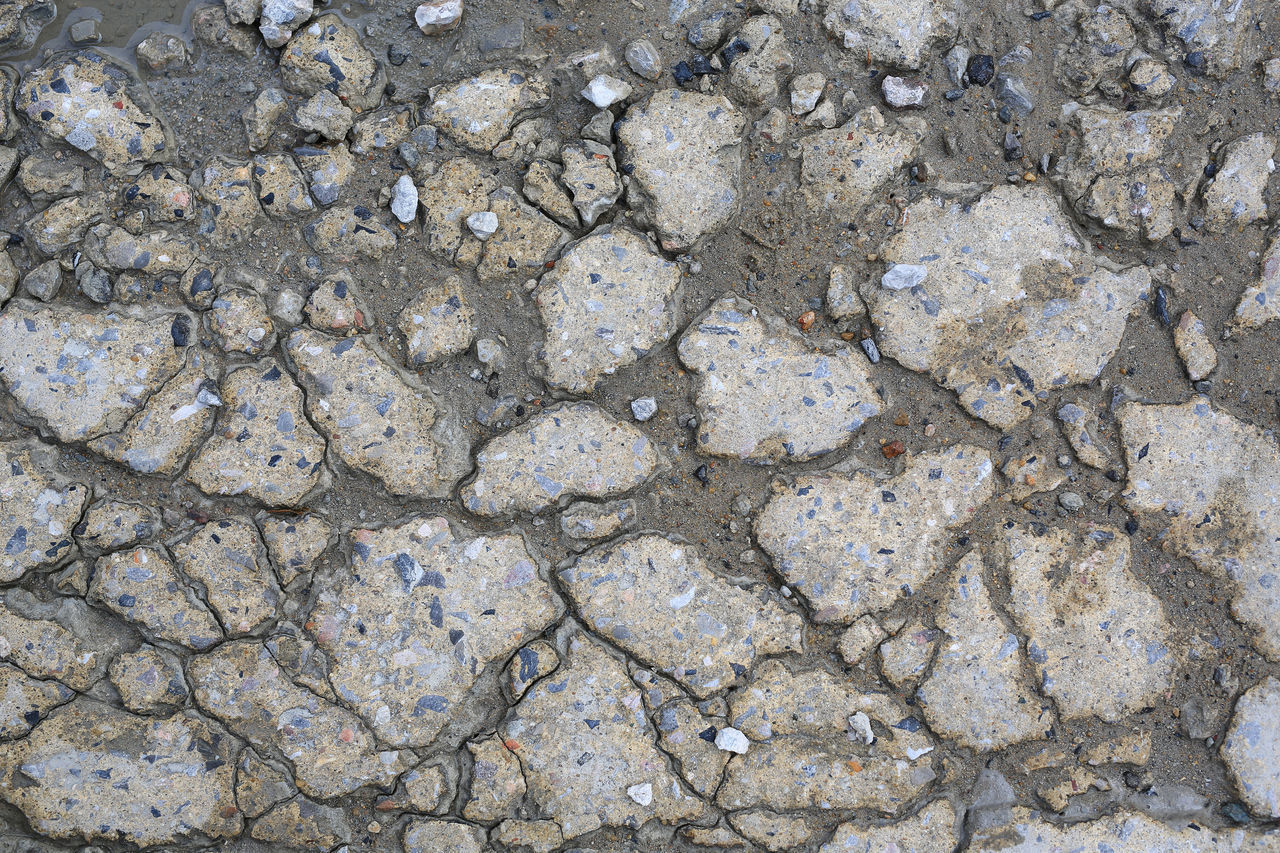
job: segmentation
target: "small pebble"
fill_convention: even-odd
[[[636,399],[631,401],[630,405],[633,416],[638,422],[645,422],[651,419],[656,414],[658,407],[654,398],[650,397],[645,397]]]
[[[476,238],[483,241],[487,240],[495,234],[498,228],[498,219],[496,214],[490,211],[482,211],[468,215],[466,222],[468,227]]]

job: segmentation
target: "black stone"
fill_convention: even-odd
[[[995,62],[993,56],[984,54],[975,54],[970,57],[966,67],[966,74],[970,83],[979,86],[987,86],[995,77]]]

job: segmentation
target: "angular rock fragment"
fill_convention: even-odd
[[[1157,702],[1171,681],[1175,665],[1171,626],[1158,599],[1132,574],[1129,539],[1120,531],[1100,526],[1082,540],[1061,528],[1052,528],[1040,535],[1016,526],[1005,531],[1013,615],[1027,635],[1027,652],[1043,692],[1054,699],[1064,720],[1093,716],[1110,723]]]
[[[198,706],[259,748],[279,753],[292,763],[298,788],[309,796],[325,799],[346,795],[367,784],[388,785],[406,766],[409,756],[393,751],[378,752],[373,735],[355,714],[293,683],[261,642],[245,640],[228,642],[215,651],[189,659],[186,669]]]
[[[559,517],[559,524],[562,535],[579,551],[589,542],[609,539],[621,532],[634,528],[637,520],[637,506],[634,498],[602,503],[582,501],[569,505]]]
[[[186,703],[189,693],[178,658],[174,655],[151,646],[144,646],[136,651],[118,655],[110,664],[109,671],[111,680],[126,708],[134,713],[170,713]]]
[[[220,393],[223,412],[217,429],[188,467],[187,478],[208,495],[245,495],[272,506],[294,506],[321,481],[325,444],[303,413],[303,393],[273,359],[232,371],[223,380]]]
[[[877,109],[868,107],[843,126],[811,134],[798,141],[802,158],[801,181],[807,208],[813,211],[822,211],[839,220],[854,219],[872,201],[887,182],[917,155],[921,140],[920,132],[894,122],[888,125]]]
[[[1205,379],[1212,373],[1217,363],[1217,356],[1212,344],[1206,335],[1204,323],[1189,310],[1182,314],[1174,331],[1174,341],[1177,352],[1189,377],[1193,382]]]
[[[765,601],[716,575],[693,546],[655,534],[642,534],[592,550],[558,573],[561,581],[585,622],[596,632],[689,689],[702,699],[736,684],[752,666],[757,656],[801,651],[802,619],[782,608],[776,600]],[[637,586],[645,591],[643,597],[635,596]]]
[[[315,208],[302,173],[294,159],[288,154],[259,155],[254,158],[253,172],[257,183],[258,201],[263,211],[269,216],[279,219],[285,219],[312,212]]]
[[[309,97],[323,91],[329,91],[353,108],[363,110],[375,108],[380,102],[386,83],[385,71],[370,51],[361,44],[358,33],[334,14],[325,14],[297,31],[281,52],[279,62],[282,80],[287,90]]]
[[[1133,25],[1125,13],[1110,5],[1101,4],[1080,17],[1078,34],[1075,40],[1057,53],[1055,70],[1059,81],[1077,96],[1085,96],[1101,85],[1103,92],[1109,93],[1118,91],[1118,78],[1125,65],[1128,52],[1135,45],[1137,38]]]
[[[17,668],[6,664],[0,664],[0,737],[6,741],[23,737],[56,707],[69,701],[76,693],[69,688],[56,682],[41,681],[31,678]]]
[[[758,669],[750,685],[731,694],[729,721],[754,741],[745,754],[732,757],[715,801],[725,809],[763,808],[783,812],[805,809],[871,809],[896,814],[935,777],[928,756],[935,745],[905,708],[889,696],[864,692],[820,670],[792,674],[781,661],[769,660]],[[874,721],[889,733],[887,738],[875,734],[868,744],[865,731]]]
[[[188,539],[172,546],[173,554],[183,575],[203,586],[206,600],[229,636],[238,636],[253,632],[274,619],[283,596],[272,572],[255,526],[246,519],[233,518],[211,522],[201,527]]]
[[[741,137],[747,119],[723,96],[669,89],[658,91],[644,101],[631,106],[617,126],[620,168],[632,178],[627,191],[628,204],[659,232],[662,248],[674,252],[689,248],[703,235],[718,230],[736,215],[740,203]]]
[[[1058,409],[1057,416],[1067,439],[1078,459],[1085,464],[1100,470],[1109,470],[1115,462],[1109,448],[1101,442],[1101,429],[1098,418],[1091,406],[1079,400],[1065,403]]]
[[[578,633],[570,638],[566,661],[553,679],[544,679],[527,692],[498,730],[522,764],[530,799],[550,819],[558,824],[566,841],[604,827],[637,826],[652,818],[669,825],[702,816],[707,807],[702,801],[685,791],[654,744],[656,735],[646,718],[638,691],[621,664],[592,640]],[[637,796],[627,794],[634,787]]]
[[[845,445],[866,420],[880,413],[881,400],[868,375],[863,357],[842,346],[819,350],[777,316],[761,311],[742,297],[727,293],[691,324],[679,341],[678,352],[682,362],[701,377],[695,400],[699,413],[698,448],[706,453],[764,463],[809,460]]]
[[[382,740],[397,746],[427,746],[465,707],[472,687],[491,663],[502,662],[526,640],[552,624],[560,610],[519,533],[455,537],[445,518],[419,516],[399,526],[352,532],[353,574],[341,577],[333,590],[323,593],[309,621],[321,646],[333,656],[330,679],[338,693],[360,713]]]
[[[793,485],[775,483],[773,495],[756,519],[757,540],[790,586],[803,593],[813,608],[815,621],[848,624],[861,615],[886,609],[903,596],[925,583],[939,568],[938,558],[948,529],[965,523],[994,492],[991,460],[986,451],[964,445],[911,458],[902,474],[880,483],[862,472],[850,476],[813,474],[797,476]]]
[[[557,251],[569,240],[569,234],[529,204],[525,203],[513,189],[503,186],[489,195],[489,212],[497,217],[498,228],[485,239],[482,257],[477,265],[477,275],[482,283],[496,282],[514,276],[538,275],[555,258]],[[482,231],[475,236],[484,236]]]
[[[1232,592],[1231,611],[1248,629],[1250,642],[1269,659],[1280,660],[1280,522],[1274,508],[1280,499],[1280,455],[1273,436],[1212,407],[1207,397],[1196,397],[1184,404],[1167,406],[1124,404],[1118,414],[1129,476],[1122,498],[1132,512],[1164,514],[1169,526],[1161,539],[1165,551],[1190,558],[1200,570],[1226,582]]]
[[[55,54],[41,66],[25,74],[15,100],[19,110],[42,131],[94,157],[112,172],[120,173],[135,165],[172,159],[175,149],[172,133],[157,111],[147,91],[127,69],[94,50]]]
[[[90,599],[137,626],[147,635],[196,650],[204,650],[224,639],[217,622],[182,578],[167,555],[157,547],[143,547],[127,551],[118,551],[97,560],[89,592]]]
[[[1066,474],[1049,455],[1042,451],[1033,450],[1026,455],[1016,455],[1009,457],[1001,468],[1001,472],[1010,483],[1010,494],[1013,500],[1021,501],[1034,494],[1054,490],[1066,482]]]
[[[562,180],[573,195],[573,203],[585,225],[589,227],[594,225],[601,215],[611,209],[622,192],[622,186],[618,178],[612,154],[609,148],[601,144],[587,141],[580,146],[567,146],[561,150],[561,158],[564,165]]]
[[[1256,831],[1240,829],[1217,830],[1186,820],[1170,824],[1141,813],[1125,811],[1088,821],[1063,824],[1049,822],[1040,813],[1021,806],[1014,806],[1007,821],[980,827],[972,834],[967,850],[971,853],[1042,853],[1047,850],[1084,851],[1120,850],[1153,853],[1176,850],[1188,853],[1266,853],[1274,848],[1275,838]]]
[[[946,799],[939,799],[931,803],[911,817],[890,825],[870,826],[858,821],[841,824],[829,841],[820,848],[818,853],[879,853],[893,850],[897,853],[931,853],[936,850],[951,850],[958,844],[959,838],[956,832],[956,810]]]
[[[307,322],[316,329],[340,335],[369,331],[372,316],[357,295],[350,272],[345,269],[326,276],[311,293],[303,309]]]
[[[550,87],[539,77],[508,69],[489,69],[469,79],[435,87],[431,91],[431,105],[424,115],[426,120],[456,142],[475,151],[486,153],[507,137],[516,121],[523,114],[546,105],[550,102]]]
[[[486,846],[486,836],[481,828],[462,823],[444,820],[417,819],[410,822],[405,829],[403,840],[403,853],[484,853]]]
[[[936,43],[947,41],[955,34],[958,22],[957,5],[954,0],[869,0],[851,3],[846,0],[828,0],[824,24],[829,33],[859,60],[866,56],[869,63],[882,63],[894,67],[913,70],[921,68],[928,52]]]
[[[348,257],[361,256],[372,259],[379,259],[395,248],[397,241],[396,235],[373,211],[361,206],[346,208],[333,208],[322,214],[320,218],[304,227],[304,235],[309,245],[317,252]]]
[[[549,385],[579,395],[593,390],[604,377],[638,360],[673,334],[676,326],[676,295],[681,279],[680,267],[656,254],[642,236],[626,228],[606,226],[566,248],[552,270],[543,276],[534,295],[542,320],[545,341],[539,355]]]
[[[1273,677],[1268,677],[1247,691],[1237,701],[1221,752],[1231,777],[1243,800],[1254,814],[1265,820],[1280,817],[1280,681]]]
[[[1246,288],[1242,294],[1233,319],[1233,326],[1247,330],[1256,329],[1275,319],[1280,319],[1280,231],[1272,235],[1260,262],[1260,276],[1257,282]]]
[[[1207,225],[1212,230],[1221,232],[1233,228],[1238,229],[1260,220],[1265,221],[1269,217],[1265,194],[1269,177],[1276,169],[1274,158],[1277,146],[1275,137],[1257,133],[1236,140],[1224,146],[1218,157],[1218,170],[1203,191]]]
[[[142,504],[106,499],[90,506],[83,519],[74,529],[76,541],[87,553],[96,554],[128,547],[142,540],[151,538],[159,529],[159,518],[155,510]]]
[[[252,290],[241,288],[230,288],[222,291],[215,297],[205,317],[209,330],[215,341],[225,352],[253,356],[258,356],[274,347],[276,340],[275,327],[262,297]]]
[[[310,184],[311,193],[319,204],[326,206],[335,203],[353,175],[355,167],[354,157],[345,144],[331,146],[303,146],[293,149],[299,165]]]
[[[319,515],[310,513],[295,517],[270,515],[266,513],[260,513],[258,519],[267,549],[282,587],[287,587],[298,577],[309,573],[325,550],[336,540],[333,525]]]
[[[1257,0],[1235,0],[1229,3],[1221,3],[1214,0],[1143,0],[1138,5],[1171,39],[1176,38],[1185,50],[1184,62],[1190,67],[1199,67],[1212,76],[1221,78],[1246,65],[1255,52],[1255,41],[1249,34],[1256,29],[1257,17],[1265,5]]]
[[[895,636],[880,645],[881,673],[896,687],[901,688],[908,682],[916,680],[925,670],[933,656],[933,652],[938,642],[938,632],[917,622],[904,628]]]
[[[250,834],[254,839],[271,845],[276,848],[291,847],[317,851],[328,851],[352,839],[354,832],[346,812],[341,808],[317,803],[299,793],[289,800],[274,807],[254,823]]]
[[[493,841],[509,849],[525,851],[532,853],[551,853],[563,845],[563,837],[558,825],[552,821],[540,820],[533,821],[513,819],[509,819],[498,825],[490,834]]]
[[[472,779],[470,796],[463,807],[463,815],[466,819],[479,822],[489,822],[501,820],[509,815],[524,797],[526,786],[518,759],[496,735],[479,741],[468,743],[467,748],[472,757]]]
[[[1094,380],[1118,348],[1128,317],[1150,285],[1150,273],[1141,265],[1116,273],[1089,255],[1051,194],[1040,188],[1000,186],[972,204],[919,202],[908,208],[908,225],[889,239],[881,254],[885,263],[921,265],[926,271],[917,285],[899,290],[869,284],[862,292],[878,332],[879,351],[912,370],[930,373],[935,381],[955,391],[963,408],[998,428],[1007,429],[1031,415],[1036,402],[1047,397],[1050,390]]]
[[[35,831],[52,838],[128,842],[142,846],[176,844],[194,835],[211,839],[235,837],[244,824],[234,799],[233,778],[236,741],[189,711],[160,720],[133,715],[89,698],[80,698],[58,711],[21,742],[7,745],[0,763],[0,796],[23,812]]]
[[[422,365],[464,352],[470,347],[475,335],[475,314],[463,291],[461,277],[450,276],[440,282],[426,285],[412,301],[399,314],[397,324],[406,340],[406,349],[411,367]]]
[[[151,317],[106,311],[83,312],[61,305],[47,306],[13,299],[0,316],[0,378],[19,406],[62,442],[82,441],[119,430],[147,399],[181,368],[186,341],[179,343],[171,330],[191,320],[184,315],[163,314]]]
[[[131,184],[126,187],[122,195],[124,202],[146,211],[150,220],[160,222],[187,222],[193,219],[195,212],[194,192],[182,173],[160,164],[154,164],[148,168]]]
[[[393,494],[430,498],[450,495],[454,483],[468,470],[468,441],[456,424],[454,415],[427,389],[410,381],[371,343],[360,337],[337,339],[311,330],[297,329],[284,344],[307,394],[307,412],[316,424],[330,439],[334,454],[347,465],[375,477]]]
[[[23,232],[37,250],[46,255],[56,255],[82,240],[89,229],[107,216],[108,197],[102,192],[89,192],[56,201],[27,220],[23,226]],[[16,280],[17,273],[16,269],[12,272]]]
[[[208,236],[219,248],[243,242],[247,238],[255,221],[262,213],[253,179],[253,166],[249,162],[218,156],[205,162],[202,172],[203,182],[199,190],[200,197],[209,206],[201,208],[201,222],[199,233]]]
[[[571,497],[605,498],[625,493],[647,482],[666,462],[651,441],[634,426],[614,419],[592,402],[565,404],[542,412],[523,425],[491,440],[476,455],[476,474],[461,488],[459,498],[469,511],[485,517],[515,512],[539,512]]]
[[[7,602],[0,601],[0,658],[16,666],[32,677],[44,680],[55,679],[80,692],[88,691],[104,675],[110,655],[114,652],[116,644],[102,629],[107,620],[76,599],[61,599],[51,610],[47,607],[20,613],[12,591]]]
[[[793,69],[793,58],[787,44],[787,38],[780,20],[768,14],[749,17],[737,32],[728,39],[721,55],[728,64],[727,86],[742,100],[753,105],[766,104],[776,99],[779,91],[778,74],[788,74]]]
[[[561,167],[541,159],[532,161],[524,175],[522,190],[525,197],[549,216],[567,228],[577,228],[579,224],[576,209],[566,192],[556,180],[561,171]]]
[[[31,569],[58,563],[72,554],[75,547],[72,534],[89,496],[88,487],[55,473],[59,453],[43,445],[0,441],[0,542],[0,584],[16,581]]]
[[[427,177],[418,188],[420,203],[423,209],[424,233],[429,251],[451,262],[465,241],[463,223],[470,215],[488,210],[490,193],[499,189],[495,179],[470,159],[459,157],[445,161],[434,174]]]
[[[932,669],[917,691],[930,729],[967,747],[982,751],[1001,749],[1011,744],[1040,737],[1054,724],[1053,713],[1042,709],[1040,699],[1023,682],[1023,650],[1018,636],[1006,626],[994,608],[983,578],[984,569],[980,552],[974,550],[962,557],[954,572],[948,599],[935,618],[943,633]]]

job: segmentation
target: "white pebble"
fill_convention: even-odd
[[[633,801],[642,806],[647,806],[651,804],[653,799],[652,785],[649,783],[634,785],[627,788],[627,794]]]
[[[494,234],[498,227],[498,219],[496,214],[490,211],[476,212],[467,217],[466,223],[473,234],[480,240],[486,240]]]
[[[912,288],[921,282],[926,278],[928,271],[927,267],[923,265],[895,264],[882,276],[881,281],[883,287],[893,290],[900,290]]]
[[[640,422],[648,421],[656,414],[658,406],[654,398],[650,397],[634,399],[630,404],[634,419]]]
[[[623,80],[604,74],[595,76],[580,94],[598,108],[603,109],[623,100],[632,93],[632,87]]]
[[[749,741],[743,732],[733,727],[726,727],[717,731],[715,739],[715,746],[721,750],[745,755],[749,747]]]

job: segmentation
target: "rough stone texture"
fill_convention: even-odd
[[[1231,777],[1243,800],[1254,814],[1265,820],[1280,817],[1280,681],[1273,677],[1268,678],[1246,691],[1237,702],[1221,751]]]
[[[354,332],[366,332],[370,330],[371,315],[357,294],[352,274],[345,269],[326,276],[310,294],[303,308],[307,323],[318,330],[341,335],[348,335]]]
[[[310,184],[310,191],[318,203],[324,206],[331,205],[337,201],[353,175],[355,168],[355,160],[350,150],[344,144],[331,146],[303,146],[294,149],[299,165]]]
[[[17,105],[26,118],[50,136],[64,141],[98,160],[111,172],[123,172],[131,166],[170,159],[175,151],[172,133],[157,111],[146,90],[127,69],[95,51],[84,50],[69,54],[55,54],[43,65],[25,74],[17,94]]]
[[[1026,528],[1015,527],[1005,531],[1013,615],[1027,635],[1027,652],[1043,692],[1054,699],[1064,719],[1094,716],[1110,723],[1157,702],[1171,683],[1175,665],[1170,625],[1160,601],[1132,573],[1129,541],[1122,531],[1100,526],[1081,539],[1058,527],[1038,536]]]
[[[262,214],[253,178],[254,169],[250,162],[218,156],[207,160],[202,169],[203,182],[198,192],[205,205],[201,209],[201,221],[199,232],[219,247],[240,243],[247,239],[255,222]]]
[[[254,159],[253,172],[258,186],[258,201],[265,213],[273,218],[288,219],[315,210],[315,205],[308,191],[304,177],[295,160],[288,154],[257,155]]]
[[[1152,16],[1170,38],[1180,41],[1188,57],[1195,52],[1201,55],[1206,71],[1215,77],[1224,77],[1247,63],[1254,52],[1254,41],[1249,35],[1262,4],[1257,0],[1238,0],[1228,3],[1220,3],[1213,0],[1142,0],[1138,8]]]
[[[1129,476],[1122,498],[1130,509],[1139,513],[1163,513],[1169,525],[1161,543],[1166,551],[1190,558],[1200,570],[1226,582],[1232,591],[1231,612],[1250,629],[1247,636],[1256,648],[1272,660],[1280,659],[1280,530],[1280,521],[1275,508],[1280,499],[1280,456],[1273,436],[1212,407],[1207,397],[1196,397],[1182,405],[1150,406],[1128,403],[1118,413]]]
[[[640,696],[621,663],[585,635],[570,636],[566,660],[554,679],[545,679],[529,690],[500,727],[501,736],[521,761],[531,801],[560,827],[566,841],[601,827],[637,826],[653,817],[668,825],[699,817],[707,810],[705,804],[684,790],[655,746],[656,735],[644,714]],[[629,787],[648,786],[648,802],[643,804],[628,794]]]
[[[1182,314],[1174,331],[1175,347],[1190,379],[1196,381],[1205,379],[1212,373],[1217,363],[1217,356],[1212,344],[1206,335],[1204,323],[1189,310]]]
[[[936,800],[923,808],[913,816],[891,825],[873,826],[853,822],[840,825],[830,840],[819,849],[819,853],[925,853],[952,849],[960,842],[955,827],[957,814],[947,800]]]
[[[403,841],[404,853],[483,853],[486,847],[484,831],[478,827],[445,820],[428,820],[418,819],[409,823],[405,830]]]
[[[633,529],[637,522],[637,504],[633,498],[602,503],[583,501],[571,503],[559,517],[560,530],[566,540],[580,551],[583,543],[609,539],[621,532]]]
[[[186,703],[189,693],[178,659],[174,655],[151,646],[144,646],[137,651],[119,655],[111,663],[109,669],[111,681],[119,693],[127,710],[137,713],[171,713]]]
[[[516,121],[523,113],[546,106],[550,99],[550,88],[541,78],[513,70],[493,68],[465,80],[431,89],[431,104],[425,115],[427,121],[456,142],[473,150],[486,153],[507,137]]]
[[[921,67],[929,50],[937,43],[946,41],[955,34],[958,21],[956,3],[952,0],[866,0],[852,4],[844,0],[828,0],[824,23],[829,33],[858,59],[868,55],[871,62],[915,70]]]
[[[206,600],[229,636],[238,636],[254,632],[275,618],[282,596],[255,526],[248,519],[234,518],[207,523],[188,539],[173,546],[173,553],[182,575],[204,586]]]
[[[0,738],[7,740],[21,738],[48,716],[53,709],[65,703],[75,696],[75,692],[62,684],[32,679],[16,667],[0,663]]]
[[[1247,287],[1242,294],[1233,319],[1233,325],[1246,330],[1256,329],[1275,319],[1280,319],[1280,231],[1272,235],[1260,262],[1260,274],[1257,282]]]
[[[463,808],[463,816],[469,820],[480,822],[495,822],[508,816],[524,797],[526,786],[518,759],[496,735],[477,742],[468,743],[467,748],[473,759],[470,795]]]
[[[871,202],[886,183],[917,155],[921,140],[920,132],[895,123],[888,125],[878,110],[870,106],[843,126],[815,133],[798,140],[802,161],[800,178],[808,211],[821,212],[838,219],[853,219]]]
[[[1109,227],[1133,236],[1141,235],[1154,242],[1169,236],[1174,226],[1174,203],[1175,187],[1164,162],[1166,144],[1183,113],[1181,108],[1134,111],[1123,111],[1104,105],[1079,107],[1070,117],[1078,132],[1069,149],[1064,187],[1070,201],[1078,211]]]
[[[744,837],[773,853],[801,848],[815,836],[815,828],[806,818],[789,816],[762,809],[731,813],[729,820],[732,826]]]
[[[1019,636],[1009,629],[995,610],[983,579],[984,568],[980,552],[972,550],[956,565],[947,600],[935,617],[939,629],[944,632],[932,670],[917,691],[927,720],[932,730],[970,748],[983,751],[1000,749],[1018,742],[1042,736],[1054,721],[1051,710],[1042,709],[1040,700],[1023,681],[1024,657]]]
[[[672,252],[689,248],[703,235],[717,231],[737,214],[740,200],[741,138],[747,120],[724,96],[665,89],[630,107],[616,128],[622,170],[632,178],[627,190],[627,202],[659,232],[662,248]]]
[[[539,512],[571,497],[604,498],[622,494],[644,484],[665,462],[658,450],[638,428],[613,418],[593,403],[566,404],[544,411],[520,426],[490,441],[476,453],[476,474],[462,486],[459,496],[465,508],[478,515],[493,516],[516,512]]]
[[[541,640],[535,640],[517,651],[516,655],[512,657],[507,673],[506,684],[513,698],[519,699],[533,683],[554,671],[559,665],[559,658],[554,647],[548,642]]]
[[[590,628],[681,684],[702,699],[740,682],[758,656],[801,651],[802,619],[784,610],[772,597],[764,600],[716,575],[693,546],[659,535],[646,533],[592,550],[558,572],[561,582]]]
[[[16,666],[32,677],[44,680],[56,679],[74,690],[82,692],[89,690],[104,674],[114,645],[103,636],[91,637],[92,631],[101,628],[102,617],[92,619],[93,612],[81,601],[64,599],[53,613],[25,615],[17,610],[11,592],[7,602],[0,601],[0,658]]]
[[[300,794],[287,801],[276,806],[254,823],[251,834],[254,839],[267,843],[276,848],[290,847],[321,852],[330,850],[352,839],[354,832],[346,812],[341,808],[317,803]]]
[[[269,47],[279,48],[288,41],[296,29],[308,21],[314,13],[314,0],[263,0],[261,18],[258,26],[263,39]]]
[[[725,766],[731,754],[716,745],[714,733],[724,728],[725,722],[722,717],[708,717],[699,712],[693,702],[687,699],[680,699],[666,705],[657,712],[655,723],[660,735],[659,746],[679,761],[677,767],[682,777],[696,793],[704,797],[711,797],[721,781]]]
[[[609,211],[622,193],[622,186],[618,178],[612,153],[607,146],[587,141],[581,146],[567,146],[561,150],[561,158],[564,165],[562,180],[573,196],[573,203],[581,217],[583,224],[589,227],[594,225],[601,216]]]
[[[482,283],[494,283],[516,276],[537,276],[556,258],[557,251],[568,241],[570,235],[535,208],[528,204],[510,187],[501,187],[489,195],[489,211],[497,216],[498,228],[483,244],[483,255],[477,266],[477,275]]]
[[[19,405],[61,442],[83,441],[116,431],[146,402],[146,398],[177,372],[183,363],[183,348],[177,347],[170,328],[180,321],[191,322],[183,315],[162,314],[149,317],[110,310],[86,313],[71,307],[42,305],[14,299],[0,316],[0,378]]]
[[[426,498],[448,496],[454,484],[467,470],[468,441],[455,424],[453,414],[426,388],[412,383],[370,342],[361,337],[340,339],[299,328],[284,343],[306,393],[307,413],[329,438],[332,452],[347,465],[377,478],[391,493]]]
[[[741,27],[727,42],[730,46],[740,41],[750,46],[749,50],[733,59],[728,66],[728,87],[740,100],[753,105],[766,104],[776,99],[779,91],[778,74],[788,74],[793,69],[793,60],[781,20],[771,15],[756,15],[746,20]]]
[[[216,342],[225,352],[255,356],[260,355],[274,347],[276,340],[274,325],[263,299],[254,291],[241,288],[232,288],[221,291],[214,299],[205,317],[210,331]]]
[[[445,518],[420,516],[400,525],[374,530],[354,530],[349,539],[354,554],[352,574],[341,576],[331,591],[324,592],[310,618],[319,644],[333,657],[330,679],[337,693],[359,713],[382,740],[396,746],[428,746],[453,719],[465,714],[471,689],[489,664],[501,664],[523,643],[554,622],[560,610],[520,535],[512,533],[483,536],[455,535]]]
[[[676,327],[675,298],[681,279],[680,267],[656,254],[642,236],[626,228],[606,226],[566,248],[553,270],[543,276],[534,295],[544,327],[544,342],[539,356],[549,385],[577,395],[590,392],[607,376],[631,364],[671,337]]]
[[[563,837],[558,826],[552,821],[539,820],[531,821],[511,819],[503,822],[491,832],[492,840],[513,850],[530,851],[530,853],[551,853],[563,844]]]
[[[283,755],[293,766],[298,788],[310,797],[331,798],[347,794],[366,784],[386,785],[405,768],[406,756],[394,751],[378,753],[373,735],[355,714],[291,682],[266,647],[257,641],[233,641],[210,653],[190,659],[186,668],[198,706],[259,748]]]
[[[1268,209],[1264,195],[1269,177],[1275,170],[1274,158],[1277,145],[1276,138],[1260,133],[1236,139],[1224,147],[1218,157],[1218,170],[1203,192],[1207,225],[1214,231],[1225,231],[1229,228],[1239,229],[1254,222],[1268,219]]]
[[[896,264],[922,265],[927,273],[919,285],[899,291],[869,283],[862,292],[878,330],[879,351],[911,370],[930,373],[934,380],[956,392],[963,408],[997,428],[1006,429],[1028,417],[1045,391],[1094,380],[1118,348],[1128,318],[1151,283],[1144,266],[1113,273],[1089,256],[1053,197],[1043,189],[1003,186],[993,189],[972,205],[920,201],[908,208],[909,225],[888,240],[881,254],[889,268]],[[984,227],[991,222],[1008,223],[1004,229]]]
[[[406,348],[411,366],[423,365],[464,352],[470,347],[475,335],[475,313],[465,296],[460,276],[449,276],[440,282],[426,285],[414,300],[399,313],[398,326],[406,340]]]
[[[146,505],[108,499],[96,503],[89,507],[82,520],[73,530],[77,543],[86,552],[96,554],[128,547],[140,541],[151,538],[159,529],[159,520],[155,511]]]
[[[221,385],[222,413],[218,427],[188,468],[187,479],[209,495],[245,495],[272,506],[293,506],[321,482],[325,445],[303,413],[303,393],[273,359],[230,372]]]
[[[1066,482],[1067,478],[1066,472],[1056,464],[1056,461],[1043,451],[1031,448],[1029,453],[1010,456],[1001,468],[1001,472],[1010,484],[1009,493],[1014,501],[1021,501],[1034,494],[1055,490]]]
[[[754,741],[746,753],[732,757],[715,801],[725,809],[764,808],[780,811],[866,808],[896,814],[935,777],[928,758],[935,744],[917,725],[900,725],[909,715],[905,707],[886,695],[867,693],[818,669],[794,674],[779,660],[768,661],[758,669],[750,685],[731,694],[729,721]],[[857,713],[885,727],[891,736],[868,744],[850,726]]]
[[[488,209],[490,193],[498,189],[495,179],[475,162],[467,158],[457,157],[444,162],[433,175],[426,177],[418,188],[420,203],[423,209],[424,235],[429,251],[451,262],[467,240],[463,222],[471,215]],[[469,247],[467,254],[474,254],[476,247]]]
[[[130,842],[142,846],[176,843],[196,833],[213,839],[233,837],[241,831],[244,821],[234,802],[233,784],[236,742],[189,711],[161,720],[139,717],[90,699],[80,698],[45,720],[28,738],[7,746],[0,761],[0,796],[21,810],[38,832],[55,838]]]
[[[236,798],[241,811],[249,817],[258,817],[277,804],[291,798],[297,793],[295,788],[285,772],[274,765],[266,762],[250,748],[245,748],[237,764],[236,783]]]
[[[697,431],[698,448],[706,453],[758,462],[805,461],[839,448],[851,440],[863,423],[880,412],[881,399],[871,382],[863,356],[841,346],[816,348],[780,318],[760,310],[743,298],[727,293],[691,324],[679,341],[678,353],[685,366],[699,374],[700,382],[695,400],[700,416]]]
[[[967,850],[971,853],[1040,853],[1047,850],[1103,852],[1109,850],[1131,853],[1164,853],[1175,850],[1190,853],[1262,853],[1275,849],[1275,836],[1237,828],[1215,830],[1198,823],[1184,820],[1169,824],[1143,814],[1124,811],[1102,818],[1078,823],[1056,824],[1045,820],[1040,813],[1019,806],[1013,808],[1007,822],[979,828],[971,837]]]
[[[317,252],[349,259],[358,256],[377,260],[395,248],[397,243],[396,235],[374,212],[363,206],[356,206],[348,208],[341,207],[328,210],[303,230],[307,241]],[[316,189],[313,182],[313,194]]]
[[[917,622],[900,630],[895,636],[879,646],[881,672],[891,684],[900,689],[917,680],[927,667],[938,644],[938,632]]]
[[[284,87],[288,90],[308,97],[323,91],[329,91],[351,107],[363,110],[377,107],[386,84],[386,75],[380,64],[369,50],[362,45],[358,33],[334,14],[326,14],[314,20],[295,34],[280,53],[279,65]]]
[[[282,586],[287,587],[296,579],[310,572],[319,558],[336,539],[333,525],[321,516],[310,513],[295,517],[278,517],[263,513],[259,517],[263,539]]]
[[[917,589],[939,569],[939,551],[949,528],[966,523],[994,491],[991,459],[984,450],[962,446],[911,458],[902,473],[881,483],[865,473],[797,476],[791,486],[777,481],[771,498],[756,520],[756,537],[788,584],[806,595],[816,621],[846,624],[863,614],[887,609],[910,589]]]
[[[1058,409],[1057,416],[1067,439],[1078,459],[1085,464],[1097,469],[1106,470],[1111,469],[1115,460],[1108,446],[1101,441],[1102,431],[1098,416],[1086,402],[1078,401],[1065,403]]]
[[[196,650],[203,650],[221,641],[223,636],[217,621],[178,573],[173,563],[163,551],[153,546],[112,553],[97,560],[89,592],[90,599],[139,627],[145,635]]]
[[[562,172],[562,167],[544,160],[533,160],[524,174],[522,190],[525,197],[549,216],[564,226],[570,228],[577,228],[579,224],[576,209],[564,188],[558,183],[557,178]]]
[[[30,569],[58,563],[72,554],[75,546],[71,536],[89,496],[88,487],[56,473],[57,452],[35,443],[0,442],[0,539],[4,544],[0,554],[0,584],[15,581]]]

